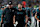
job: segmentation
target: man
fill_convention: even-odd
[[[28,20],[29,24],[28,24],[30,27],[31,20],[32,8],[30,3],[28,7],[26,7],[26,14],[27,14],[29,19]]]
[[[28,18],[25,11],[23,10],[22,9],[22,5],[20,4],[18,4],[18,8],[16,12],[15,13],[14,17],[16,21],[18,21],[18,25],[15,27],[25,27],[24,19],[24,15],[26,20],[25,22],[27,23]],[[15,17],[16,17],[17,18],[15,18]]]
[[[34,15],[35,17],[36,9],[33,9],[32,11],[31,22],[31,27],[36,27],[36,21]]]
[[[5,9],[2,15],[1,19],[1,23],[3,23],[3,18],[5,18],[4,27],[13,27],[13,18],[15,10],[15,8],[12,8],[12,2],[10,1],[9,3],[9,7]]]
[[[39,27],[40,27],[40,5],[38,10],[37,8],[37,11],[35,15],[36,20],[39,22]]]
[[[25,8],[26,6],[26,1],[23,1],[22,4],[22,8]]]
[[[1,17],[1,16],[4,10],[4,9],[3,5],[0,10],[0,19]],[[1,23],[1,27],[2,25],[4,23]],[[3,20],[4,22],[4,19]]]

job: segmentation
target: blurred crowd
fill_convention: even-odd
[[[9,5],[11,5],[12,7],[20,10],[22,8],[22,10],[25,10],[26,14],[28,16],[28,22],[25,23],[25,27],[39,27],[39,25],[37,24],[37,20],[36,21],[35,14],[36,14],[37,9],[39,9],[40,8],[40,1],[37,0],[32,0],[31,1],[29,0],[29,1],[27,0],[26,1],[24,0],[24,1],[17,1],[17,2],[14,2],[10,4],[9,2],[7,4],[2,4],[0,9],[0,22],[2,20],[1,17],[4,10],[9,7],[10,8],[10,6]],[[25,19],[24,19],[24,22],[25,22]],[[22,7],[20,8],[20,7]],[[26,24],[26,23],[28,23]],[[12,5],[11,4],[12,4]],[[20,9],[19,8],[20,8]],[[5,20],[5,19],[4,19]],[[20,22],[19,22],[20,23]],[[14,24],[15,25],[15,24]],[[20,27],[21,27],[21,26]]]
[[[40,6],[40,0],[16,0],[18,1],[14,0],[11,0],[13,3],[14,4],[18,5],[16,4],[18,3],[22,3],[22,1],[26,1],[26,5],[31,4],[33,6],[34,5],[38,5],[39,4]],[[10,0],[4,0],[0,0],[0,7],[3,5],[7,5]]]

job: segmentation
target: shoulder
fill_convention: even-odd
[[[6,11],[10,8],[7,8],[3,11]]]
[[[22,8],[22,10],[25,10],[25,8]]]
[[[39,12],[39,9],[37,9],[37,12]]]
[[[39,11],[39,9],[36,10]]]
[[[28,7],[24,8],[27,10],[30,8]]]

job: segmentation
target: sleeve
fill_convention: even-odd
[[[14,15],[16,15],[16,11],[15,10]]]
[[[15,14],[16,16],[17,9],[15,8],[14,16]]]
[[[13,8],[14,12],[12,12],[13,17],[15,14],[16,16],[16,10],[17,12],[16,8]]]

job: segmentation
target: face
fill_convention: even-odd
[[[20,4],[18,4],[18,8],[22,8],[22,5]]]
[[[5,10],[7,7],[4,7]]]
[[[12,5],[9,5],[9,8],[12,8]]]
[[[4,8],[0,8],[3,10],[4,10]]]

